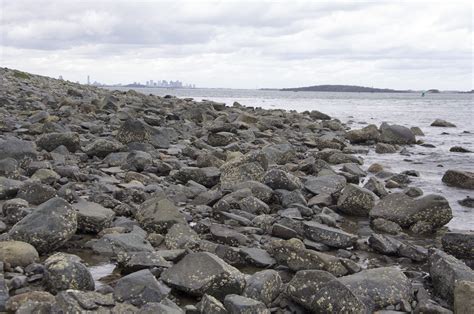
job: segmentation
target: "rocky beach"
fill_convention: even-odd
[[[169,96],[146,95],[135,91],[113,91],[4,68],[0,70],[0,312],[39,313],[382,313],[473,313],[474,302],[474,231],[449,230],[446,226],[454,216],[446,195],[428,194],[410,183],[421,174],[411,168],[395,173],[382,163],[363,163],[366,154],[404,154],[409,147],[425,145],[422,128],[383,123],[349,127],[337,118],[316,110],[301,112],[259,108]],[[465,169],[446,169],[439,181],[468,195],[474,190],[474,173]],[[431,124],[441,129],[457,127],[441,117]],[[457,201],[467,210],[474,210],[474,199],[467,197]],[[468,148],[456,146],[451,148],[456,153],[473,154]]]

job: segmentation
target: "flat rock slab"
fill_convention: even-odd
[[[353,246],[357,240],[357,236],[353,234],[348,233],[342,230],[335,228],[313,221],[304,221],[303,224],[303,229],[307,238],[313,241],[319,242],[335,248],[345,248]]]

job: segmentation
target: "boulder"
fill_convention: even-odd
[[[39,260],[39,256],[37,250],[31,245],[27,243],[19,241],[0,241],[0,261],[10,264],[13,268],[18,266],[25,267]]]
[[[224,314],[228,314],[227,310],[221,302],[212,296],[205,294],[201,299],[196,305],[197,310],[198,309],[199,313],[205,313]]]
[[[59,292],[56,296],[56,303],[54,309],[63,313],[105,312],[115,305],[115,302],[111,293],[105,294],[93,291],[83,291],[70,289],[68,290]]]
[[[79,201],[71,206],[77,211],[77,216],[78,230],[84,232],[99,233],[102,229],[110,227],[111,224],[115,216],[115,212],[113,210],[104,207],[100,204],[79,199]]]
[[[369,313],[368,309],[364,303],[347,287],[331,274],[325,271],[317,270],[302,270],[297,272],[288,284],[286,291],[286,295],[292,300],[301,305],[312,313]]]
[[[452,304],[454,301],[454,291],[457,284],[462,281],[474,282],[474,271],[463,263],[463,262],[455,258],[455,257],[437,249],[431,249],[429,253],[429,270],[433,285],[438,295]]]
[[[0,178],[0,199],[5,199],[13,197],[15,197],[20,189],[24,184],[22,181],[7,178],[1,177]]]
[[[361,129],[355,130],[351,130],[346,133],[346,138],[353,144],[363,143],[370,142],[370,141],[374,142],[378,140],[380,136],[380,133],[376,125],[371,124]]]
[[[282,189],[286,190],[291,191],[301,188],[301,184],[298,178],[291,174],[279,169],[273,168],[266,172],[263,179],[263,183],[275,190],[278,189]]]
[[[153,269],[155,274],[159,271],[168,268],[172,266],[172,263],[165,260],[163,256],[157,251],[147,252],[149,251],[138,251],[140,252],[126,251],[128,252],[123,251],[117,255],[117,259],[122,275],[123,273],[127,274],[132,272],[136,272],[143,269]]]
[[[454,313],[471,313],[474,308],[474,281],[460,281],[456,283],[454,293]]]
[[[266,268],[276,264],[276,262],[274,258],[270,256],[268,252],[265,250],[259,248],[245,247],[241,247],[240,250],[240,255],[244,261],[248,263],[249,264],[259,267]]]
[[[393,267],[382,267],[378,268],[368,269],[357,273],[339,278],[339,282],[343,284],[348,289],[372,311],[376,310],[380,310],[390,305],[394,306],[401,303],[411,304],[413,298],[411,282],[400,269]]]
[[[41,255],[54,250],[62,245],[67,241],[75,234],[77,227],[77,215],[74,209],[64,199],[56,197],[47,201],[39,206],[30,214],[25,217],[11,228],[9,234],[12,239],[26,242],[34,246]]]
[[[375,150],[376,153],[381,154],[391,154],[396,153],[397,150],[395,146],[390,144],[382,143],[377,143]]]
[[[402,228],[396,223],[392,221],[381,218],[376,218],[371,221],[371,226],[374,230],[384,232],[390,234],[397,234],[401,232],[402,232]]]
[[[92,250],[96,253],[103,255],[110,256],[117,256],[124,253],[137,252],[150,252],[155,251],[153,247],[146,239],[145,241],[144,235],[140,234],[137,232],[132,232],[130,233],[110,234],[106,234],[101,238],[93,243],[92,244]]]
[[[165,238],[165,244],[168,249],[180,249],[191,248],[197,245],[200,239],[198,234],[186,224],[178,223],[180,224],[174,224],[168,231]]]
[[[329,246],[337,248],[345,248],[353,246],[357,240],[357,236],[346,232],[342,230],[324,225],[314,221],[304,221],[303,224],[303,229],[306,237],[311,240],[317,242],[322,243]]]
[[[379,197],[383,197],[387,195],[388,195],[388,193],[384,186],[384,185],[381,181],[374,177],[370,177],[363,187],[364,188],[372,192]]]
[[[423,223],[432,230],[436,230],[449,222],[452,218],[452,211],[447,200],[443,197],[438,195],[428,195],[418,199],[414,199],[403,193],[393,193],[388,195],[378,202],[370,212],[371,219],[382,218],[396,223],[404,228],[409,228],[418,223]]]
[[[268,163],[266,155],[260,152],[254,152],[243,156],[232,159],[220,167],[221,175],[220,180],[222,189],[232,189],[236,185],[248,181],[254,181],[261,182],[268,166]]]
[[[317,177],[312,177],[305,182],[304,185],[305,188],[312,193],[317,195],[322,194],[326,194],[330,195],[335,194],[341,191],[346,185],[346,177],[339,175],[327,175],[323,176]]]
[[[105,138],[98,138],[84,147],[83,150],[86,154],[90,156],[94,156],[102,158],[106,157],[108,154],[118,152],[124,148],[123,144],[114,140]]]
[[[448,253],[458,258],[465,259],[474,259],[474,231],[458,231],[452,231],[444,234],[442,238],[442,242],[443,250]]]
[[[249,196],[244,198],[239,202],[239,206],[241,210],[254,214],[258,215],[261,214],[269,214],[271,211],[270,207],[267,204],[256,197],[252,196]]]
[[[269,163],[275,163],[273,164],[283,165],[291,161],[296,156],[296,152],[294,148],[291,144],[272,144],[266,146],[262,148],[262,151],[265,155]]]
[[[250,276],[246,280],[246,286],[243,292],[243,296],[257,300],[263,303],[268,306],[278,297],[283,287],[283,283],[279,274],[277,271],[270,269],[267,270],[259,271]]]
[[[125,163],[126,164],[122,167],[125,169],[129,169],[133,171],[141,172],[152,165],[153,163],[153,158],[150,153],[136,150],[129,153],[126,158]]]
[[[38,205],[43,203],[54,197],[56,194],[56,190],[52,187],[48,185],[35,181],[30,181],[24,183],[20,188],[17,193],[17,197],[25,200],[29,203],[34,205]]]
[[[456,127],[456,125],[450,122],[441,119],[437,119],[431,123],[431,126],[436,127]]]
[[[214,186],[219,183],[221,173],[218,168],[214,167],[196,168],[198,167],[183,167],[176,172],[173,176],[176,180],[186,183],[191,180],[210,188]]]
[[[71,152],[75,152],[80,149],[80,141],[79,134],[75,132],[60,132],[56,133],[47,133],[40,136],[36,142],[37,146],[49,152],[53,151],[55,149],[59,146],[63,145]]]
[[[223,303],[229,314],[257,313],[262,314],[270,314],[270,312],[263,303],[256,300],[235,294],[228,294],[225,298]]]
[[[137,119],[128,119],[121,125],[117,133],[116,138],[118,141],[124,144],[128,144],[134,142],[142,143],[149,141],[151,137],[150,126],[144,122]]]
[[[120,302],[126,302],[139,307],[152,302],[160,302],[166,298],[170,292],[171,289],[164,284],[158,281],[152,273],[148,269],[144,269],[125,276],[118,280],[115,286],[113,294],[115,299]]]
[[[449,170],[447,171],[446,171],[442,178],[442,181],[448,185],[451,186],[467,189],[474,190],[474,172],[455,170]]]
[[[227,294],[241,294],[245,286],[245,281],[244,276],[240,271],[224,262],[224,261],[215,255],[207,252],[190,253],[172,267],[166,270],[162,273],[161,278],[164,282],[177,289],[192,295],[200,296],[206,294],[211,295],[219,299],[223,299]]]
[[[3,149],[0,149],[0,160],[7,158],[12,158],[19,161],[25,159],[25,158],[36,159],[37,154],[38,154],[35,143],[31,141],[17,139],[12,139],[0,140],[0,147]]]
[[[386,123],[382,123],[380,127],[381,133],[379,140],[381,142],[391,144],[414,144],[416,141],[415,135],[413,133],[410,129],[403,126],[397,125],[390,125]]]
[[[215,133],[209,133],[207,142],[212,146],[217,147],[222,146],[226,146],[230,144],[235,141],[236,137],[234,133],[228,132],[219,132]]]
[[[312,119],[317,120],[330,120],[331,118],[330,116],[321,112],[316,110],[313,110],[309,112],[309,115]]]
[[[54,294],[60,291],[71,289],[93,291],[95,288],[94,279],[86,266],[81,263],[81,259],[77,255],[62,253],[57,253],[52,255],[45,260],[45,285],[48,291]]]
[[[375,205],[379,198],[372,192],[366,189],[353,184],[348,184],[343,190],[341,195],[338,200],[337,207],[339,211],[346,214],[358,216],[368,216],[369,212]]]
[[[245,188],[250,190],[253,196],[265,203],[269,203],[273,195],[273,190],[266,185],[260,182],[254,181],[245,181],[247,182],[242,182],[233,186],[233,191],[235,191],[240,190]]]
[[[135,215],[136,219],[144,229],[154,232],[161,233],[167,231],[170,227],[176,223],[186,223],[184,216],[179,211],[177,207],[165,196],[161,194],[151,198],[142,203]]]

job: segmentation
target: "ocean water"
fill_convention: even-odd
[[[411,185],[419,187],[427,194],[434,193],[443,195],[448,199],[454,212],[454,217],[448,225],[451,229],[464,230],[474,230],[474,209],[461,206],[458,201],[467,196],[474,197],[474,191],[449,187],[442,183],[441,178],[447,169],[465,170],[474,172],[474,153],[453,153],[448,150],[454,146],[462,146],[474,152],[474,95],[454,93],[426,94],[424,98],[418,93],[343,93],[321,92],[285,92],[269,90],[205,89],[136,88],[136,90],[146,94],[169,95],[180,97],[191,97],[197,100],[207,99],[232,105],[235,100],[243,105],[271,109],[281,109],[301,111],[310,110],[318,110],[338,119],[347,124],[353,129],[361,128],[368,124],[375,124],[379,126],[382,122],[395,123],[409,127],[419,126],[426,135],[420,138],[426,143],[433,144],[436,148],[430,148],[417,145],[408,147],[411,157],[398,154],[376,154],[373,150],[367,155],[363,155],[365,168],[376,161],[392,171],[415,170],[420,172],[420,178],[414,178]],[[430,124],[437,118],[446,120],[457,125],[457,128],[447,128],[431,127]]]

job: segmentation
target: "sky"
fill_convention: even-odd
[[[276,88],[331,84],[345,84],[400,89],[473,90],[473,6],[470,1],[453,0],[439,1],[269,1],[178,1],[86,1],[0,0],[0,66],[53,77],[61,75],[66,79],[85,83],[89,74],[91,80],[109,84],[116,83],[144,82],[148,80],[179,80],[201,87],[253,88]]]

